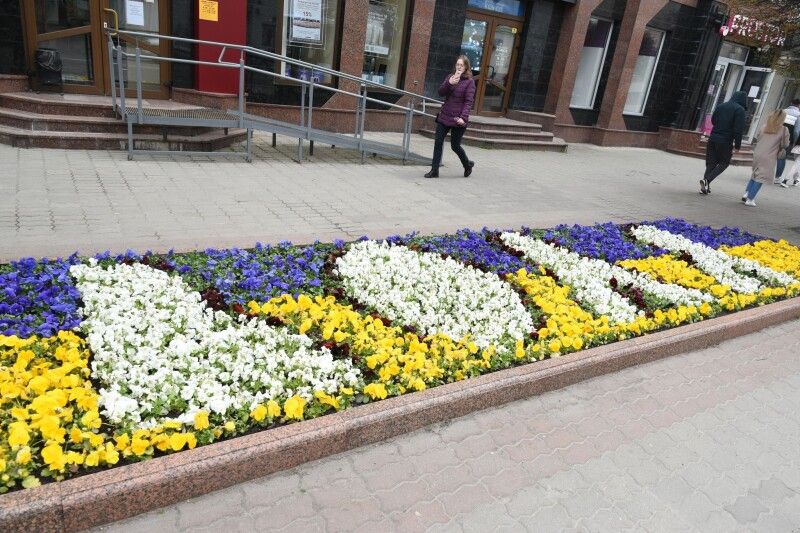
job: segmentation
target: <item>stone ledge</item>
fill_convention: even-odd
[[[191,450],[35,488],[0,496],[0,531],[76,531],[126,518],[357,447],[376,442],[479,410],[526,398],[627,367],[698,349],[800,317],[800,297],[624,341],[443,386],[350,409],[346,411],[221,442]]]

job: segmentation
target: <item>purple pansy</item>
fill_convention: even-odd
[[[647,257],[663,255],[666,251],[637,242],[627,236],[619,225],[609,222],[590,226],[572,225],[574,226],[560,225],[545,232],[544,237],[545,241],[554,243],[586,257],[605,260],[611,263],[628,259],[639,259]]]
[[[448,255],[467,264],[472,264],[480,268],[500,274],[515,272],[522,268],[531,268],[523,259],[510,254],[499,247],[487,241],[488,230],[484,229],[480,233],[467,229],[463,229],[453,234],[419,238],[417,242],[423,251],[444,254]]]
[[[690,223],[682,219],[672,218],[665,219],[649,222],[642,222],[643,225],[651,225],[674,234],[681,235],[696,243],[701,243],[716,249],[724,245],[733,247],[748,244],[766,239],[760,236],[752,234],[737,228],[725,227],[715,229],[709,226],[704,226]]]
[[[297,247],[288,242],[282,242],[275,246],[258,244],[251,250],[235,248],[220,250],[208,249],[203,252],[168,256],[166,261],[198,291],[212,286],[223,295],[228,304],[238,303],[243,305],[252,300],[261,302],[283,294],[322,294],[322,273],[326,258],[333,248],[329,245],[316,245]]]
[[[77,328],[80,324],[81,318],[78,307],[80,295],[69,273],[70,266],[81,262],[76,254],[64,259],[43,259],[25,258],[0,267],[0,334],[11,336],[28,337],[32,335],[53,336],[59,331]]]

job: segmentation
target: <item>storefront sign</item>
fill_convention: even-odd
[[[145,26],[144,15],[144,8],[143,1],[139,0],[126,0],[125,5],[125,21],[126,25]]]
[[[763,43],[779,46],[783,46],[785,42],[785,35],[778,27],[741,15],[735,15],[730,17],[725,25],[721,26],[720,33],[724,36],[739,36],[748,38]]]
[[[218,5],[218,1],[214,0],[199,0],[199,19],[208,21],[217,22],[219,18]]]
[[[290,40],[294,42],[300,42],[318,44],[322,44],[323,8],[323,0],[292,0],[292,5],[290,27]]]
[[[394,32],[396,15],[396,6],[384,2],[370,1],[369,6],[365,47],[365,52],[381,56],[388,56],[390,51],[392,41]]]

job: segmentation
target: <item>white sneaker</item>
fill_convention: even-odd
[[[783,188],[787,188],[790,186],[784,181],[783,180],[780,184],[781,187]]]
[[[748,200],[750,199],[746,200],[744,205],[754,207],[756,206],[756,203],[752,200]]]
[[[794,180],[793,185],[791,186],[798,187],[796,186],[800,185],[800,180]]]

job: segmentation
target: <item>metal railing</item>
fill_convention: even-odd
[[[314,108],[313,104],[315,91],[325,91],[356,99],[354,138],[358,138],[358,149],[363,163],[365,153],[364,146],[364,135],[368,102],[399,111],[404,114],[403,138],[401,147],[404,161],[408,158],[414,116],[435,117],[425,109],[430,104],[442,104],[439,100],[289,57],[249,46],[165,35],[155,33],[121,30],[116,27],[107,29],[112,92],[112,105],[128,123],[129,133],[132,125],[126,104],[124,59],[130,71],[131,60],[135,61],[136,119],[141,125],[143,117],[142,61],[197,65],[226,69],[238,69],[237,113],[240,129],[247,125],[245,89],[245,74],[262,75],[293,82],[301,85],[300,106],[300,126],[306,133],[298,139],[298,160],[302,161],[304,140],[310,140],[312,151],[315,130],[313,124]],[[216,61],[210,61],[150,55],[142,56],[139,39],[165,41],[220,48],[220,52]],[[333,85],[315,82],[316,74],[326,74],[340,81],[344,80],[358,85],[358,92],[345,90]],[[280,67],[273,71],[255,67],[247,64],[248,56],[272,60]],[[284,65],[308,69],[311,77],[307,80],[285,75]],[[370,91],[399,96],[398,102],[393,103],[368,95]],[[135,47],[134,54],[123,49],[121,36],[126,36],[134,41]],[[227,51],[239,51],[239,62],[226,61],[224,57]],[[248,130],[248,149],[251,135]],[[405,98],[406,104],[401,103]]]

